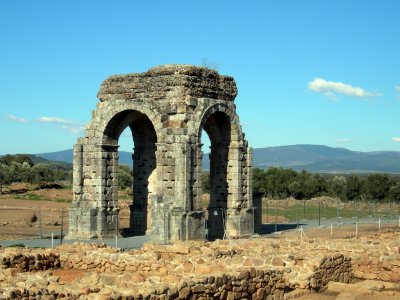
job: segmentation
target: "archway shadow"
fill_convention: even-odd
[[[149,236],[145,234],[141,234],[136,232],[130,228],[123,228],[119,230],[119,233],[122,238],[126,238],[142,236],[142,237],[147,236]]]
[[[262,235],[265,234],[270,234],[276,232],[290,230],[298,228],[300,226],[306,225],[307,224],[298,223],[300,224],[294,223],[276,223],[278,224],[273,223],[269,223],[267,224],[263,224],[259,225],[257,229],[256,228],[255,233]]]

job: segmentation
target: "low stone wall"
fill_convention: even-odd
[[[310,277],[309,282],[309,286],[307,287],[317,292],[321,292],[325,291],[327,286],[329,282],[336,281],[334,282],[349,283],[352,276],[351,262],[351,258],[346,257],[342,254],[335,254],[337,255],[324,257],[319,266],[315,271]]]
[[[122,251],[102,245],[75,244],[71,246],[65,245],[52,250],[51,254],[31,254],[35,250],[7,249],[1,254],[3,261],[8,261],[8,257],[53,257],[66,270],[85,270],[87,275],[81,282],[84,293],[96,293],[102,290],[118,290],[119,294],[110,299],[117,299],[121,296],[133,296],[145,299],[182,299],[203,297],[205,299],[235,299],[239,298],[268,299],[268,296],[273,296],[277,299],[283,299],[298,289],[306,291],[322,291],[330,280],[347,282],[351,271],[350,260],[339,254],[325,256],[317,255],[311,260],[300,255],[293,256],[279,250],[280,244],[271,243],[267,244],[262,240],[235,241],[235,245],[225,241],[210,243],[191,242],[190,244],[178,244],[166,246],[148,244],[142,250]],[[7,289],[7,294],[21,298],[36,293],[59,295],[80,296],[76,292],[77,288],[60,285],[56,282],[46,286],[46,290],[33,290],[23,284],[29,280],[20,273],[20,290]],[[298,242],[292,242],[287,246],[295,246]],[[93,289],[83,289],[88,285]],[[259,251],[258,257],[253,251]],[[23,253],[15,254],[18,250]],[[269,252],[272,248],[276,252]]]
[[[43,254],[38,253],[34,255],[26,255],[19,253],[19,254],[3,257],[0,263],[0,268],[5,269],[10,268],[14,268],[19,269],[24,272],[44,270],[60,268],[61,266],[60,257],[58,254],[50,253],[49,255]]]
[[[284,277],[284,271],[269,270],[265,271],[252,268],[248,271],[243,271],[237,276],[228,274],[216,277],[212,276],[203,278],[195,282],[191,281],[187,283],[182,284],[179,288],[175,287],[169,287],[166,289],[161,289],[157,290],[149,296],[147,295],[144,297],[157,300],[162,299],[261,299],[271,299],[272,295],[276,299],[283,299],[285,293],[292,291]]]
[[[328,283],[334,281],[346,283],[361,279],[375,278],[386,281],[398,281],[400,258],[399,252],[400,240],[400,233],[382,233],[378,236],[359,239],[336,240],[292,239],[255,239],[227,241],[178,243],[173,245],[146,244],[141,250],[123,251],[101,245],[91,244],[62,245],[54,249],[0,249],[0,261],[4,261],[0,275],[0,296],[8,297],[14,292],[20,296],[32,293],[66,295],[70,298],[83,296],[91,300],[101,296],[110,299],[168,299],[232,299],[239,298],[266,299],[273,296],[277,299],[290,299],[302,293],[321,292],[325,290]],[[70,284],[60,284],[58,276],[53,276],[50,271],[32,272],[20,272],[32,270],[32,258],[40,257],[48,261],[58,261],[65,272],[80,272],[80,279]],[[22,261],[23,266],[12,261]],[[17,285],[19,292],[14,291]]]
[[[367,280],[376,279],[384,281],[393,282],[400,282],[400,259],[398,258],[392,257],[379,257],[372,258],[368,260],[358,260],[354,262],[352,267],[353,271],[353,277],[357,279]]]

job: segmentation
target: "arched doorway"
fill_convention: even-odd
[[[207,237],[211,240],[224,238],[226,229],[226,217],[228,205],[228,193],[229,195],[228,174],[229,149],[231,142],[231,126],[229,118],[224,112],[215,112],[208,117],[205,121],[202,129],[207,133],[210,141],[210,146],[209,163],[210,161],[209,177],[210,193],[206,216],[207,232]]]
[[[132,168],[133,172],[132,193],[133,197],[129,207],[129,223],[128,227],[122,228],[124,235],[143,235],[151,233],[151,213],[152,201],[156,192],[156,150],[157,136],[153,125],[149,118],[144,114],[138,111],[132,110],[125,110],[115,115],[110,121],[105,129],[104,133],[105,139],[107,144],[117,146],[120,135],[129,126],[132,136],[134,146],[132,158],[133,162]]]

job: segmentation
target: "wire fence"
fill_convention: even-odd
[[[354,235],[366,231],[378,231],[383,230],[389,226],[400,227],[400,203],[391,202],[381,203],[377,201],[363,201],[343,202],[339,200],[326,197],[309,200],[298,200],[292,199],[280,200],[262,199],[262,218],[263,228],[261,233],[268,233],[297,228],[318,228],[323,229],[325,235],[334,236],[340,232],[340,227],[348,225],[353,227]],[[68,208],[42,206],[34,203],[30,206],[0,206],[0,240],[15,240],[23,238],[36,239],[41,238],[46,239],[55,238],[59,244],[68,232]],[[121,222],[121,226],[127,222],[124,217]],[[117,236],[114,244],[119,242]],[[121,212],[121,217],[125,216]]]
[[[379,203],[378,201],[360,201],[342,202],[338,199],[334,199],[326,197],[322,197],[310,200],[299,200],[291,199],[279,200],[263,199],[262,216],[262,221],[264,228],[264,233],[278,232],[287,229],[297,228],[303,230],[306,228],[319,228],[324,236],[345,236],[347,235],[358,236],[363,232],[378,232],[387,228],[400,228],[400,203],[392,202]],[[315,231],[314,235],[319,235]]]
[[[54,238],[59,239],[61,243],[63,238],[68,231],[68,213],[66,209],[52,208],[36,205],[28,207],[10,206],[4,206],[0,207],[0,240],[11,240],[23,238]]]

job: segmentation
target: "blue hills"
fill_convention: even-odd
[[[353,151],[343,148],[336,148],[320,145],[291,145],[285,146],[258,148],[253,149],[253,166],[259,168],[278,167],[291,168],[299,171],[304,170],[321,173],[400,173],[400,151],[387,151],[365,152]],[[36,154],[36,156],[43,158],[47,160],[72,163],[73,153],[72,149],[62,151]],[[132,153],[121,151],[119,153],[119,164],[132,165]],[[203,167],[206,171],[209,167],[208,154],[204,154]]]

